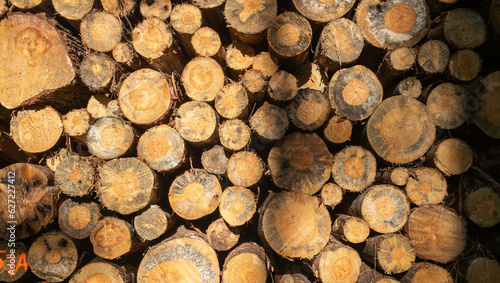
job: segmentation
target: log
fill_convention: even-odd
[[[27,257],[28,250],[26,246],[21,241],[15,242],[11,242],[7,240],[2,240],[0,243],[0,280],[3,282],[21,282],[21,278],[26,274],[28,270]]]
[[[274,102],[278,104],[284,104],[293,99],[297,95],[298,91],[297,78],[296,80],[295,76],[284,70],[280,70],[271,77],[268,83],[267,93],[270,99]]]
[[[97,119],[108,116],[106,112],[106,108],[109,103],[112,100],[103,94],[95,94],[97,95],[92,95],[89,100],[86,107],[87,111],[91,116],[93,119]]]
[[[268,157],[268,164],[273,181],[278,188],[311,195],[319,191],[331,176],[332,168],[332,156],[323,140],[316,133],[307,133],[295,132],[278,141],[270,151]]]
[[[440,172],[440,171],[434,168],[424,167],[413,170],[411,176],[407,179],[407,183],[405,189],[407,195],[411,202],[419,206],[425,205],[442,203],[447,194],[447,184],[445,179]]]
[[[156,239],[163,235],[167,231],[175,224],[175,218],[170,214],[161,209],[158,205],[151,205],[148,209],[141,213],[136,215],[134,219],[133,223],[135,230],[142,241],[151,241]]]
[[[93,247],[93,253],[104,259],[112,260],[134,251],[137,247],[137,238],[133,226],[126,221],[115,217],[109,217],[109,216],[100,219],[92,231],[89,237]]]
[[[165,21],[169,18],[170,14],[171,14],[172,8],[171,0],[141,0],[139,5],[139,9],[142,17],[146,19],[151,17],[155,17]]]
[[[148,129],[140,138],[137,147],[137,156],[146,163],[150,168],[159,172],[172,172],[184,164],[187,159],[187,150],[184,139],[181,136],[176,130],[167,125],[160,125]]]
[[[251,242],[241,244],[230,252],[225,259],[222,271],[222,283],[243,282],[253,282],[260,283],[267,282],[268,274],[270,271],[270,261],[266,254],[264,249],[256,243]]]
[[[80,66],[80,77],[82,81],[90,90],[95,91],[104,91],[110,88],[114,82],[115,77],[116,65],[116,61],[115,61],[104,53],[88,53],[84,58]]]
[[[324,127],[323,132],[324,139],[334,144],[341,144],[347,142],[351,138],[353,126],[352,122],[348,119],[343,116],[339,116],[335,115],[330,118]]]
[[[249,97],[247,91],[241,83],[230,83],[220,89],[215,97],[214,102],[215,109],[221,117],[228,119],[247,119],[250,112],[250,104]]]
[[[259,183],[262,178],[264,171],[264,163],[256,153],[248,151],[241,151],[232,154],[228,161],[227,172],[228,177],[232,184],[236,186],[247,187],[251,187]]]
[[[219,91],[223,88],[225,79],[222,67],[213,59],[206,57],[196,57],[188,63],[182,72],[181,81],[185,91],[185,94],[192,100],[206,102],[213,102]]]
[[[115,16],[121,18],[126,18],[132,16],[132,14],[136,7],[136,1],[132,0],[102,0],[100,1],[101,3],[103,8],[106,12],[110,13]]]
[[[229,31],[233,40],[236,39],[246,43],[258,46],[264,43],[266,38],[266,30],[270,25],[272,21],[277,15],[277,0],[245,0],[241,1],[235,0],[227,0],[224,9],[224,16],[229,27]]]
[[[222,193],[221,186],[216,176],[209,173],[203,169],[192,169],[187,171],[175,178],[169,189],[168,198],[174,213],[187,220],[194,220],[210,214],[216,210],[219,204],[219,198]]]
[[[133,147],[136,137],[133,129],[125,120],[114,117],[102,117],[95,121],[87,132],[87,145],[90,153],[102,159],[113,159],[127,154]]]
[[[410,204],[405,194],[397,187],[390,185],[382,184],[384,185],[375,185],[367,189],[355,199],[350,208],[351,213],[355,216],[362,217],[368,224],[373,231],[380,233],[393,233],[401,229],[406,223],[410,214]]]
[[[60,161],[55,171],[55,185],[65,194],[69,196],[82,196],[90,194],[94,187],[95,176],[96,174],[95,165],[88,159],[76,155],[64,158]]]
[[[56,151],[52,151],[47,157],[46,162],[45,162],[47,167],[53,172],[57,171],[57,167],[62,160],[63,159],[69,156],[73,156],[77,154],[65,148],[62,148]]]
[[[192,101],[182,104],[177,110],[178,115],[175,119],[175,128],[180,134],[184,140],[197,147],[203,147],[208,145],[217,143],[218,139],[218,118],[214,109],[208,103],[197,101]]]
[[[357,121],[366,119],[373,113],[382,100],[383,94],[383,89],[381,83],[373,72],[362,65],[357,65],[350,68],[341,69],[334,74],[330,81],[328,88],[328,94],[332,109],[335,109],[335,114],[345,116],[352,121]]]
[[[431,15],[433,19],[437,16],[438,16],[443,12],[447,11],[453,8],[454,7],[458,0],[426,0],[427,4],[431,13]]]
[[[71,137],[75,137],[77,139],[84,139],[85,136],[91,124],[91,117],[89,113],[88,113],[86,109],[82,108],[83,109],[74,109],[62,116],[63,129],[65,134]]]
[[[451,55],[449,62],[448,70],[451,76],[455,79],[459,81],[470,81],[476,78],[479,74],[481,70],[482,66],[482,61],[480,55],[476,52],[472,50],[467,49],[463,49],[457,51]]]
[[[478,12],[471,9],[461,8],[459,9],[454,9],[447,14],[444,21],[443,32],[447,42],[452,46],[458,49],[473,49],[483,44],[486,40],[487,34],[485,22]]]
[[[129,270],[122,266],[104,260],[97,257],[89,263],[84,266],[74,273],[70,279],[69,283],[82,283],[99,282],[103,282],[124,283],[133,282],[134,274]]]
[[[417,53],[414,48],[406,47],[400,47],[393,50],[387,52],[377,70],[376,74],[379,79],[381,83],[384,87],[391,85],[399,79],[404,75],[413,67],[417,60]]]
[[[409,270],[416,257],[415,251],[409,239],[401,234],[385,234],[383,235],[375,236],[367,239],[363,253],[367,255],[370,261],[374,262],[388,274],[399,273]]]
[[[328,242],[331,229],[331,220],[328,211],[318,198],[297,192],[283,192],[270,194],[259,210],[259,235],[262,241],[282,257],[289,259],[295,258],[310,259],[322,251]]]
[[[485,89],[482,98],[482,102],[478,110],[474,116],[473,120],[476,125],[486,134],[491,137],[496,139],[500,139],[500,124],[499,119],[496,115],[496,109],[495,105],[499,104],[500,97],[498,94],[498,90],[500,87],[500,70],[486,75],[484,82]]]
[[[297,95],[292,99],[287,107],[287,113],[290,120],[295,126],[302,130],[312,131],[322,126],[329,118],[331,109],[327,95],[317,90],[303,89],[298,91]]]
[[[209,27],[202,27],[196,30],[191,39],[191,43],[194,50],[196,56],[206,57],[210,57],[216,61],[222,66],[225,66],[225,60],[226,56],[224,47],[223,47],[221,39],[218,33],[214,30]]]
[[[457,258],[464,249],[466,242],[466,229],[463,220],[452,210],[441,205],[431,205],[427,206],[422,206],[413,210],[405,227],[405,230],[419,258],[445,264]]]
[[[219,210],[222,217],[230,226],[239,226],[243,225],[249,221],[253,216],[256,211],[257,205],[257,198],[254,193],[250,190],[243,187],[230,186],[225,188],[220,198]]]
[[[67,199],[59,206],[58,221],[60,229],[66,234],[72,238],[77,239],[84,239],[90,236],[93,229],[101,217],[101,213],[102,207],[95,202],[82,202],[74,201],[71,199]]]
[[[112,51],[112,56],[115,61],[124,65],[133,70],[137,70],[141,69],[146,68],[147,64],[137,53],[133,48],[131,44],[127,42],[120,42]]]
[[[328,84],[328,78],[327,74],[322,67],[317,64],[306,61],[306,62],[297,68],[293,74],[296,78],[299,89],[309,88],[324,92]]]
[[[444,42],[437,40],[429,40],[422,45],[418,50],[417,59],[418,64],[423,71],[428,74],[432,74],[443,73],[449,63],[450,55],[450,51],[448,47]]]
[[[288,117],[285,110],[275,105],[271,104],[266,101],[263,105],[256,110],[249,120],[249,124],[251,128],[260,141],[267,143],[280,140],[285,134],[288,128],[289,124]]]
[[[345,18],[341,18],[328,23],[323,29],[320,35],[318,43],[316,46],[315,58],[319,65],[331,72],[335,72],[341,68],[351,65],[358,59],[364,47],[364,39],[360,28],[355,23],[350,20]]]
[[[230,42],[230,38],[229,33],[227,29],[227,24],[224,17],[224,12],[223,12],[225,4],[225,0],[193,0],[192,3],[196,5],[201,11],[203,18],[203,22],[208,26],[217,32],[221,38],[222,43],[226,46],[226,43]]]
[[[99,52],[105,52],[112,51],[120,42],[122,38],[122,27],[120,21],[117,17],[110,13],[103,11],[94,10],[85,16],[82,21],[80,26],[81,40],[87,47]]]
[[[433,143],[435,138],[435,126],[432,117],[425,106],[420,102],[413,98],[397,95],[384,100],[372,114],[366,126],[366,132],[369,143],[375,152],[386,161],[398,164],[408,163],[417,159],[427,152]]]
[[[108,210],[112,210],[124,215],[130,214],[136,212],[150,204],[157,201],[158,190],[159,186],[156,174],[144,163],[135,158],[117,158],[105,163],[98,169],[98,179],[97,188],[100,201]]]
[[[288,266],[286,270],[281,274],[280,275],[276,275],[275,282],[280,283],[311,283],[311,282],[306,275],[301,266],[295,265],[293,264]]]
[[[144,125],[149,125],[164,119],[168,113],[173,103],[173,95],[170,91],[171,84],[165,75],[157,71],[150,69],[141,69],[130,74],[122,83],[118,92],[118,100],[120,108],[126,118],[135,124]]]
[[[54,179],[54,174],[49,168],[42,166],[23,163],[17,163],[0,169],[0,200],[1,213],[0,224],[0,238],[6,239],[10,239],[12,234],[6,229],[14,224],[15,230],[15,240],[24,239],[35,235],[43,229],[56,218],[60,190],[56,187],[52,187]]]
[[[407,185],[408,180],[410,177],[410,172],[408,168],[404,167],[397,167],[390,171],[389,182],[394,185],[399,186],[403,186]]]
[[[243,76],[241,82],[248,92],[249,99],[252,104],[256,102],[262,102],[267,88],[267,82],[263,74],[259,71],[254,69],[249,69]]]
[[[360,192],[362,191],[373,183],[375,179],[377,165],[375,158],[371,152],[359,146],[349,146],[336,153],[333,158],[332,175],[335,182],[337,184],[344,190],[355,192]]]
[[[332,227],[332,235],[341,240],[347,241],[354,244],[363,243],[368,237],[370,233],[370,228],[367,222],[361,218],[347,215],[341,213],[334,221]]]
[[[240,236],[240,229],[237,227],[231,227],[227,225],[223,218],[219,218],[211,223],[208,227],[206,232],[208,241],[213,248],[217,251],[227,251],[231,249],[239,242]]]
[[[61,16],[71,21],[77,22],[81,20],[90,12],[94,5],[94,1],[88,0],[81,1],[77,2],[66,1],[62,0],[53,0],[52,3],[55,11]]]
[[[295,68],[301,65],[307,57],[308,55],[312,40],[313,34],[311,26],[305,17],[295,12],[283,12],[273,19],[267,31],[268,47],[269,51],[280,60],[280,65],[286,68]]]
[[[395,96],[396,95],[401,95],[411,97],[417,99],[419,98],[422,93],[422,84],[420,80],[419,80],[415,77],[408,77],[399,82],[394,91]]]
[[[251,132],[250,127],[241,120],[235,119],[225,121],[221,124],[219,128],[219,132],[220,142],[223,147],[229,151],[237,151],[242,150],[250,143],[251,139]]]
[[[195,53],[191,40],[195,32],[201,27],[202,23],[202,15],[200,9],[194,5],[185,3],[175,5],[172,9],[170,17],[170,23],[183,50],[188,57],[194,57]]]
[[[226,47],[226,53],[225,62],[228,68],[227,75],[232,79],[238,82],[243,75],[252,65],[255,58],[255,50],[250,45],[243,43],[239,41],[233,41],[230,45]]]
[[[5,0],[0,0],[0,17],[4,17],[3,16],[7,11],[8,10],[7,1]]]
[[[222,175],[226,174],[227,170],[227,166],[229,158],[225,152],[223,147],[220,145],[215,145],[210,149],[203,152],[201,156],[201,162],[204,169],[208,172],[213,174]]]
[[[438,144],[432,155],[433,161],[435,166],[442,172],[447,176],[452,175],[457,175],[466,172],[472,164],[473,160],[473,153],[469,145],[464,141],[460,139],[451,138],[443,141]]]
[[[32,272],[40,278],[52,282],[62,282],[72,274],[78,264],[79,258],[78,251],[73,240],[60,231],[53,231],[44,234],[37,238],[30,247],[28,254],[27,262]]]
[[[473,222],[480,227],[486,228],[490,228],[494,226],[500,222],[500,197],[498,193],[494,191],[494,189],[488,186],[484,186],[472,192],[465,197],[464,206],[467,213],[468,218]]]
[[[342,201],[343,193],[342,189],[337,185],[333,183],[326,183],[321,189],[320,196],[322,201],[324,205],[332,207],[332,209]]]
[[[448,271],[441,267],[437,265],[431,263],[425,262],[419,262],[417,263],[413,263],[408,271],[405,275],[401,280],[401,283],[423,283],[427,282],[446,283],[450,283],[454,282],[452,276]]]
[[[63,131],[63,124],[59,113],[50,106],[46,106],[40,109],[26,109],[15,113],[10,122],[10,133],[15,143],[24,151],[30,153],[40,153],[48,151],[56,145],[60,139]]]
[[[269,52],[260,52],[260,53],[256,55],[252,64],[252,69],[260,71],[264,76],[267,81],[270,78],[277,72],[279,68],[278,64],[278,60],[274,55]]]
[[[360,272],[361,259],[357,251],[350,247],[351,246],[344,245],[339,241],[332,237],[324,249],[311,261],[310,265],[316,277],[323,282],[356,282]]]
[[[310,1],[304,0],[292,0],[295,9],[301,14],[313,22],[330,22],[337,19],[342,17],[350,11],[354,5],[356,1],[352,0],[343,1],[343,2],[330,1],[314,0]]]
[[[156,282],[174,282],[178,281],[195,282],[210,282],[219,283],[219,264],[217,256],[214,249],[203,239],[193,232],[181,227],[175,235],[150,248],[144,256],[139,266],[137,274],[137,283]]]
[[[132,32],[132,43],[135,50],[147,61],[150,66],[159,71],[170,74],[174,72],[181,74],[183,69],[186,64],[186,60],[178,46],[174,41],[172,34],[165,22],[155,17],[149,17],[144,20],[135,27]]]
[[[386,49],[394,49],[398,47],[406,46],[411,47],[421,40],[427,33],[430,28],[431,19],[427,5],[424,0],[411,1],[407,0],[404,1],[392,0],[387,1],[383,0],[362,0],[357,7],[355,15],[356,22],[362,31],[363,35],[370,44],[376,47]]]
[[[43,5],[39,5],[44,1],[42,0],[12,0],[14,1],[10,1],[13,6],[19,9],[24,10],[32,9],[38,6],[38,5],[42,6]]]
[[[485,257],[477,256],[476,258],[472,258],[465,259],[463,264],[465,272],[465,277],[468,282],[472,283],[493,282],[500,280],[500,266],[497,260]]]

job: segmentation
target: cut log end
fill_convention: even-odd
[[[330,22],[334,20],[343,16],[349,12],[354,5],[356,1],[352,0],[349,0],[341,2],[320,0],[314,0],[310,1],[306,0],[293,0],[294,7],[298,12],[310,20],[314,22]]]
[[[72,283],[79,283],[83,282],[87,283],[108,282],[125,283],[130,281],[133,275],[129,272],[122,266],[109,262],[105,261],[101,259],[95,259],[78,270],[71,278],[69,282]]]
[[[80,77],[82,81],[89,89],[94,90],[99,90],[109,88],[115,76],[116,62],[104,53],[88,53],[83,60],[80,66]]]
[[[438,145],[434,153],[433,158],[434,163],[437,168],[446,175],[457,175],[466,172],[472,164],[473,160],[473,154],[472,150],[468,144],[464,141],[459,139],[451,138],[445,140]]]
[[[325,139],[334,144],[341,144],[346,142],[351,139],[352,130],[353,126],[351,121],[341,116],[332,116],[326,124],[323,131]]]
[[[93,123],[87,134],[87,143],[90,153],[100,158],[107,159],[116,158],[123,155],[130,150],[135,139],[134,129],[122,119],[113,117],[102,117]]]
[[[120,43],[122,36],[122,27],[119,19],[112,14],[104,11],[99,11],[95,10],[85,16],[82,21],[80,27],[81,38],[83,43],[90,48],[99,52],[106,52],[111,51]]]
[[[236,186],[249,187],[256,185],[262,178],[264,171],[264,165],[262,161],[258,155],[252,152],[248,151],[241,151],[233,154],[230,158],[228,162],[227,172],[229,180]]]
[[[420,262],[416,263],[413,263],[409,270],[401,280],[402,283],[423,283],[427,282],[446,283],[452,283],[453,279],[451,275],[448,271],[441,267],[437,265],[431,263],[425,262]]]
[[[473,49],[483,44],[486,40],[486,35],[487,31],[485,23],[483,19],[478,12],[471,9],[461,8],[453,10],[446,15],[443,28],[444,36],[449,44],[458,49]]]
[[[307,130],[312,131],[322,126],[329,118],[331,110],[327,96],[320,91],[308,89],[301,89],[298,93],[290,102],[287,108],[287,112],[290,119],[294,125],[303,130]]]
[[[483,257],[479,257],[471,261],[466,270],[466,279],[471,283],[479,283],[494,282],[500,280],[500,266],[497,260]]]
[[[220,198],[219,210],[223,219],[231,226],[240,226],[244,224],[250,220],[253,216],[256,211],[257,204],[255,194],[251,190],[241,187],[231,186],[233,187],[226,187],[223,192]]]
[[[133,222],[135,230],[139,236],[142,240],[151,241],[158,238],[163,234],[171,227],[175,224],[175,220],[170,214],[166,212],[156,205],[152,205],[145,211],[135,217]]]
[[[430,204],[438,204],[442,202],[447,194],[447,185],[446,181],[442,175],[439,170],[432,168],[427,168],[417,168],[414,172],[410,178],[409,176],[405,189],[407,194],[410,200],[414,203],[420,206]]]
[[[271,104],[265,101],[264,104],[256,110],[249,120],[249,124],[251,128],[263,142],[269,142],[276,141],[282,138],[285,134],[289,126],[289,122],[287,114],[285,110],[275,105]]]
[[[88,160],[78,156],[70,156],[61,160],[55,172],[55,183],[61,190],[65,194],[71,196],[83,196],[90,193],[94,186],[95,171],[94,164]]]
[[[54,10],[58,13],[63,17],[70,20],[81,20],[84,16],[90,12],[93,6],[93,1],[89,0],[80,1],[76,2],[61,0],[53,0],[52,3],[54,7]]]
[[[70,136],[74,137],[78,137],[86,134],[87,130],[90,128],[91,118],[90,114],[88,113],[86,109],[75,109],[72,110],[62,117],[62,121],[64,129],[64,133]]]
[[[230,151],[236,151],[244,149],[249,143],[251,138],[251,132],[250,127],[241,120],[236,119],[232,120],[228,120],[222,123],[219,128],[219,133],[220,141],[221,145],[225,148]]]
[[[370,233],[370,228],[367,222],[361,218],[356,217],[343,214],[340,214],[335,220],[332,226],[332,234],[338,238],[356,244],[364,242],[368,237]]]
[[[387,274],[400,273],[407,271],[415,260],[416,256],[415,251],[409,239],[403,235],[397,234],[387,234],[378,236],[367,239],[367,242],[363,252],[367,254],[371,258],[376,259],[376,264],[380,266]]]
[[[223,218],[220,218],[215,221],[211,223],[207,229],[206,233],[207,235],[208,241],[213,248],[218,251],[227,251],[233,248],[238,242],[240,238],[240,229],[236,227],[231,227],[227,225]]]
[[[320,195],[323,203],[323,204],[327,206],[331,206],[333,208],[337,205],[342,201],[343,193],[342,189],[337,185],[333,183],[327,183],[322,187]]]
[[[94,253],[98,256],[105,259],[115,259],[128,253],[133,249],[134,232],[133,227],[127,222],[118,218],[112,217],[105,217],[98,222],[90,234],[90,240],[93,246]]]
[[[278,70],[278,61],[276,57],[270,53],[268,52],[261,52],[255,56],[254,60],[252,64],[252,69],[259,71],[263,74],[266,80],[273,76]]]
[[[154,1],[148,0],[141,0],[139,7],[141,15],[145,18],[155,17],[160,19],[164,21],[167,20],[171,13],[172,9],[172,5],[170,0],[152,0]]]
[[[179,133],[174,129],[166,125],[161,125],[148,129],[140,138],[137,147],[137,156],[146,162],[150,168],[162,172],[172,172],[181,166],[187,159],[187,152],[185,142]]]
[[[472,50],[467,49],[463,49],[458,51],[451,55],[449,63],[449,71],[452,77],[460,81],[470,81],[476,78],[479,74],[481,70],[482,66],[482,61],[478,53]]]
[[[215,98],[214,102],[216,111],[223,117],[227,119],[246,119],[250,111],[250,104],[249,97],[247,91],[243,85],[239,83],[232,83],[225,86],[219,90]]]
[[[175,119],[175,128],[186,141],[196,146],[201,147],[210,144],[214,144],[218,139],[218,121],[216,112],[210,105],[204,102],[195,101],[191,101],[183,104],[177,109],[178,115]]]
[[[254,243],[244,243],[229,253],[224,262],[222,280],[223,283],[240,282],[254,282],[258,283],[267,281],[268,273],[269,260],[267,257],[263,248]]]
[[[323,249],[319,255],[317,255],[312,263],[312,269],[317,278],[318,278],[323,282],[355,282],[359,276],[360,272],[361,259],[357,251],[350,247],[345,245],[334,239],[330,239],[329,244]]]
[[[101,207],[97,203],[91,202],[76,202],[70,199],[68,199],[63,202],[59,208],[58,223],[61,230],[71,237],[77,239],[83,239],[89,237],[94,227],[95,227],[101,216]]]
[[[374,156],[367,150],[361,147],[355,146],[350,146],[336,153],[333,158],[332,175],[336,183],[342,188],[349,191],[358,192],[362,191],[374,182],[376,173],[376,161]]]
[[[500,71],[499,71],[488,74],[485,79],[485,93],[483,97],[483,101],[478,111],[474,118],[474,123],[485,133],[489,136],[496,139],[500,139],[500,116],[498,116],[498,111],[495,110],[497,105],[500,105],[500,95],[498,95],[500,88]]]
[[[298,91],[297,78],[296,80],[295,76],[286,71],[282,70],[273,75],[270,79],[268,83],[268,87],[267,92],[271,100],[280,103],[286,102],[291,100],[297,95]]]
[[[203,152],[201,158],[201,162],[204,169],[208,172],[213,174],[222,175],[226,174],[227,170],[227,166],[229,158],[225,152],[223,147],[219,145],[215,145],[210,149]]]
[[[212,102],[218,93],[223,87],[225,78],[222,68],[214,59],[207,57],[196,57],[187,64],[182,73],[181,79],[186,95],[194,101]]]
[[[431,74],[442,73],[449,64],[450,56],[450,52],[448,46],[444,42],[437,40],[431,40],[424,43],[419,49],[417,56],[417,61],[420,67],[427,73]]]
[[[500,222],[500,197],[498,193],[494,191],[490,186],[486,186],[474,191],[465,198],[465,208],[468,214],[469,219],[480,227],[489,228],[494,226]]]

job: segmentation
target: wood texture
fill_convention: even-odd
[[[257,206],[256,197],[254,193],[250,190],[243,187],[231,186],[225,188],[220,198],[219,210],[222,217],[230,226],[240,226],[244,224],[250,220],[253,216],[256,211]]]
[[[256,153],[248,151],[240,151],[233,154],[229,159],[227,169],[227,173],[228,177],[232,184],[236,186],[247,187],[251,187],[259,183],[262,178],[264,171],[264,164],[260,157]]]
[[[196,57],[188,63],[182,72],[181,80],[186,94],[189,98],[196,101],[211,102],[213,101],[218,93],[224,87],[224,73],[220,65],[213,59],[206,57]]]
[[[349,146],[336,153],[333,158],[332,175],[335,183],[345,190],[349,191],[358,192],[362,191],[373,183],[375,179],[377,165],[375,158],[371,152],[359,146]]]
[[[178,115],[175,119],[175,128],[186,141],[195,146],[200,147],[216,143],[218,140],[218,117],[214,109],[208,103],[197,101],[192,101],[182,104],[177,111]]]
[[[255,133],[260,140],[267,143],[279,140],[284,136],[288,128],[289,124],[288,117],[285,110],[275,105],[271,104],[265,101],[262,106],[258,108],[250,118],[249,120],[249,124],[251,128]]]
[[[415,169],[407,180],[405,190],[407,195],[411,202],[418,205],[438,204],[442,202],[447,195],[447,182],[440,172],[440,171],[434,168],[423,167]]]
[[[94,188],[95,177],[96,173],[95,166],[91,161],[82,157],[77,155],[73,156],[69,156],[61,160],[55,171],[55,185],[60,188],[63,193],[70,196],[81,196],[88,195]]]
[[[80,27],[81,38],[83,43],[88,47],[99,52],[105,52],[112,51],[118,44],[121,40],[122,36],[122,25],[117,17],[110,13],[103,11],[94,10],[85,16],[82,21]]]
[[[267,282],[267,279],[270,267],[270,262],[263,248],[255,243],[251,242],[241,244],[229,253],[224,262],[222,273],[222,283],[247,282],[263,283]]]
[[[231,227],[225,222],[223,218],[219,218],[213,222],[209,225],[206,232],[208,241],[213,248],[217,251],[228,251],[232,249],[239,242],[240,238],[240,229],[237,227]]]
[[[302,130],[312,131],[322,126],[328,119],[330,115],[331,109],[328,98],[325,94],[317,90],[303,89],[298,91],[297,95],[291,100],[287,107],[287,113],[290,120],[295,126]]]
[[[135,232],[133,226],[126,221],[115,217],[108,216],[100,219],[92,231],[89,237],[93,247],[93,253],[104,259],[112,260],[124,255],[133,251],[136,241],[137,241]]]
[[[132,147],[135,141],[135,134],[133,128],[125,120],[114,117],[102,117],[94,122],[88,131],[87,136],[87,143],[90,153],[100,158],[107,159],[111,159],[119,157],[126,154]]]
[[[98,204],[94,202],[82,202],[74,201],[71,199],[67,199],[59,206],[58,219],[58,223],[61,230],[72,238],[77,239],[84,239],[90,236],[93,229],[101,217],[101,213],[102,207]]]
[[[139,214],[135,216],[133,223],[135,230],[140,238],[144,241],[151,241],[156,239],[163,235],[163,234],[175,224],[175,219],[170,214],[166,212],[157,205],[151,205],[148,209]]]
[[[160,125],[148,129],[139,139],[137,147],[137,154],[151,169],[161,172],[171,172],[182,166],[187,159],[187,150],[184,139],[181,136],[176,130],[167,125]]]

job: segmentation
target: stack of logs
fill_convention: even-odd
[[[5,282],[257,282],[500,282],[499,249],[500,195],[500,76],[498,51],[500,47],[500,1],[414,0],[191,0],[78,0],[0,0],[0,247],[0,281]]]

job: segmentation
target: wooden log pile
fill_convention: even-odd
[[[191,0],[88,0],[82,1],[0,0],[0,282],[228,282],[328,282],[500,282],[500,140],[500,60],[500,1],[424,0]]]

